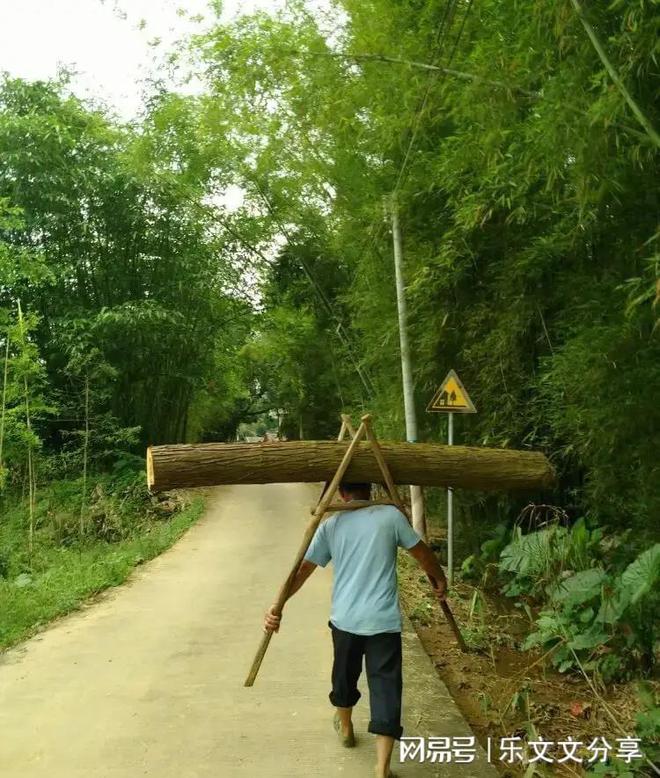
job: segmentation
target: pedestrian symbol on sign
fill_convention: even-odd
[[[428,406],[426,411],[433,412],[466,413],[475,413],[476,409],[458,376],[454,370],[450,370],[447,376],[438,389]]]

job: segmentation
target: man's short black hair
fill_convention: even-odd
[[[350,482],[346,482],[342,481],[339,486],[340,490],[351,494],[358,493],[371,493],[372,484],[367,482],[365,483]]]

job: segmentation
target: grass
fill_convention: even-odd
[[[86,536],[81,540],[77,535],[78,512],[80,503],[80,481],[58,481],[42,488],[37,508],[37,529],[32,555],[28,552],[24,501],[5,499],[0,520],[0,650],[9,647],[33,634],[54,619],[78,608],[90,597],[108,588],[123,583],[135,567],[167,550],[201,515],[205,504],[200,497],[188,502],[178,502],[175,511],[164,517],[144,488],[142,476],[132,473],[118,478],[103,476],[96,479],[90,502]]]

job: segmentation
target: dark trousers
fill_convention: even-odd
[[[368,729],[370,733],[384,735],[398,739],[402,736],[401,717],[402,677],[402,658],[401,633],[381,633],[369,636],[359,635],[339,630],[329,621],[332,632],[334,651],[332,675],[332,690],[329,696],[332,704],[337,707],[347,708],[355,706],[361,695],[357,687],[362,668],[362,661],[364,656],[370,697],[370,721]]]

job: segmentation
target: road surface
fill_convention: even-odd
[[[35,638],[0,656],[0,775],[4,778],[240,778],[308,778],[315,776],[362,778],[372,775],[373,739],[366,731],[368,712],[366,681],[356,717],[357,749],[342,749],[331,727],[332,710],[328,701],[331,645],[327,624],[332,569],[318,570],[286,608],[281,632],[273,638],[254,688],[242,686],[260,639],[262,616],[291,564],[317,491],[309,485],[278,485],[223,487],[213,491],[205,516],[172,549],[137,570],[126,585],[113,590],[80,611],[60,620]],[[405,735],[471,735],[410,628],[404,635]],[[480,751],[476,763],[444,766],[407,761],[396,769],[401,778],[439,775],[472,778],[495,774]]]

